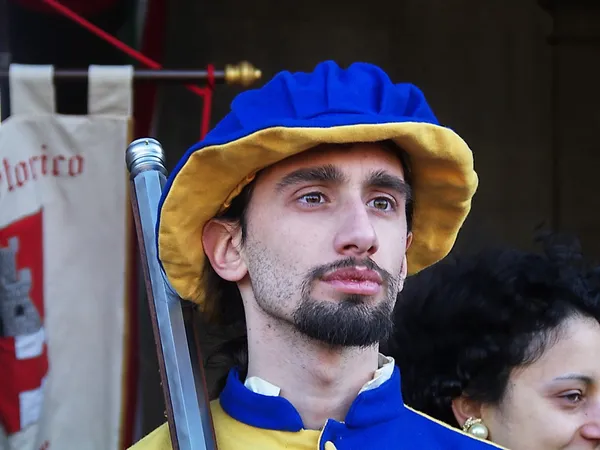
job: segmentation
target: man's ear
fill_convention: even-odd
[[[241,253],[241,228],[235,224],[225,221],[217,219],[212,219],[204,226],[202,239],[204,250],[215,272],[222,278],[228,281],[235,282],[239,281],[245,277],[247,273],[247,267]]]
[[[459,425],[462,427],[468,418],[481,418],[481,403],[472,400],[464,396],[460,396],[452,400],[452,410],[455,417]]]
[[[405,242],[406,248],[403,256],[402,269],[401,267],[400,280],[401,285],[400,283],[399,289],[402,290],[404,285],[404,282],[407,276],[408,268],[407,257],[406,253],[411,244],[413,239],[413,235],[412,232],[408,232],[406,239],[406,244]]]

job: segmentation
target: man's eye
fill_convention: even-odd
[[[371,206],[377,209],[385,211],[393,210],[394,206],[393,202],[389,199],[384,197],[379,197],[374,199],[369,202],[369,206]]]
[[[303,203],[312,204],[317,204],[321,203],[324,199],[322,194],[318,193],[311,193],[301,196],[299,200]]]

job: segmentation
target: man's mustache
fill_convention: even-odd
[[[359,260],[355,258],[347,258],[334,262],[316,267],[309,271],[305,279],[310,283],[315,280],[320,279],[328,273],[342,269],[358,267],[365,267],[370,270],[375,271],[381,276],[384,285],[389,286],[391,280],[395,280],[395,277],[387,271],[379,266],[371,259],[365,259]]]

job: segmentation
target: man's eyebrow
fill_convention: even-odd
[[[402,179],[383,170],[378,170],[371,173],[367,179],[366,186],[392,190],[403,196],[408,201],[411,197],[411,187]]]
[[[317,182],[331,184],[340,184],[346,181],[346,176],[336,167],[332,165],[325,165],[323,166],[302,168],[292,172],[283,177],[276,185],[276,190],[280,191],[289,186],[301,183],[312,182]]]

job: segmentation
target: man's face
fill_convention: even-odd
[[[370,346],[387,337],[392,329],[392,310],[406,274],[406,250],[411,237],[407,231],[405,208],[409,188],[404,181],[404,172],[398,156],[376,144],[357,144],[349,147],[324,146],[288,159],[267,169],[257,179],[247,212],[247,237],[242,250],[247,269],[246,290],[241,283],[246,302],[253,301],[262,312],[272,318],[292,325],[295,329],[309,337],[333,346]]]

